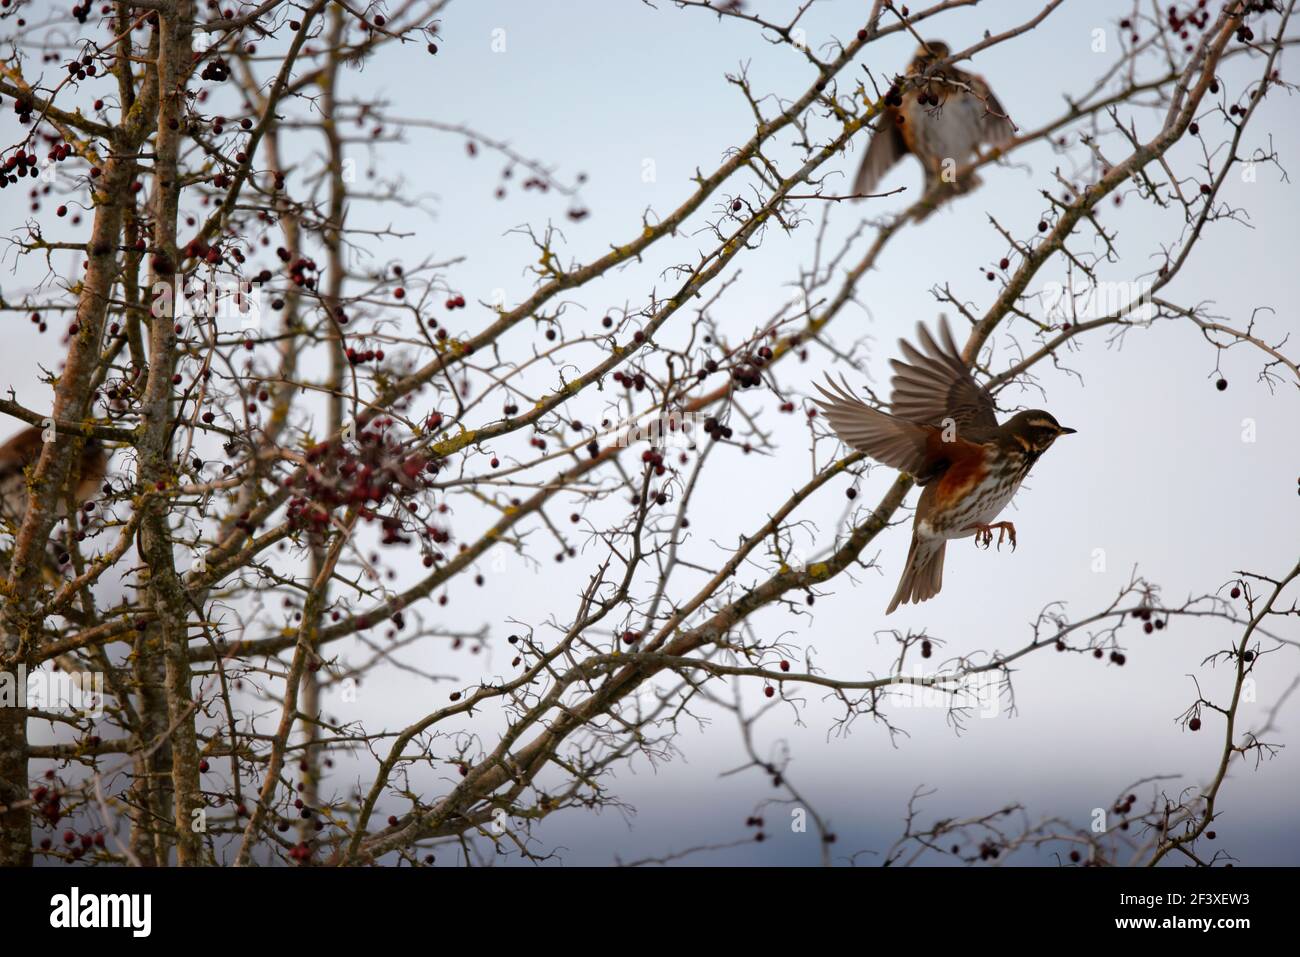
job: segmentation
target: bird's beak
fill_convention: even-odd
[[[1060,429],[1060,434],[1074,434],[1078,431],[1072,428],[1062,427]]]

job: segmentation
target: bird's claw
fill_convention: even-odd
[[[1017,542],[1015,528],[1013,524],[1009,522],[998,523],[999,531],[998,545],[999,551],[1003,540],[1003,534],[1005,533],[1010,543],[1013,553],[1016,549]]]
[[[997,547],[999,551],[1004,539],[1009,540],[1012,550],[1016,549],[1017,542],[1014,524],[1010,522],[1000,522],[992,524],[981,524],[972,526],[975,531],[975,543],[987,549],[993,542],[993,528],[998,530]]]

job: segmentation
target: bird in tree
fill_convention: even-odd
[[[980,186],[980,178],[972,171],[957,179],[958,168],[980,153],[982,147],[1003,147],[1014,137],[1015,127],[984,78],[944,62],[952,56],[948,44],[930,40],[919,48],[909,66],[906,76],[889,89],[855,180],[854,194],[860,196],[872,193],[888,170],[909,153],[917,157],[924,169],[926,194],[944,184],[953,196]]]
[[[20,431],[0,446],[0,533],[6,526],[15,527],[22,522],[26,513],[28,494],[26,484],[27,470],[35,465],[41,454],[46,436],[54,433],[34,426]],[[100,486],[105,476],[108,462],[107,452],[99,439],[91,438],[84,442],[75,481],[74,500],[78,505],[91,497]]]
[[[903,358],[893,360],[891,412],[881,411],[854,397],[847,383],[839,384],[827,377],[828,388],[816,386],[824,398],[816,399],[837,435],[847,444],[881,462],[909,474],[923,490],[915,512],[912,537],[905,569],[886,614],[891,613],[902,603],[926,601],[941,591],[946,541],[975,535],[977,543],[988,547],[996,528],[999,548],[1005,535],[1014,549],[1017,537],[1013,523],[993,521],[1010,501],[1036,461],[1062,435],[1075,433],[1042,409],[1023,410],[999,425],[990,393],[973,378],[944,318],[937,338],[918,323],[916,346],[900,339]]]

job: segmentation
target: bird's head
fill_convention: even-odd
[[[1078,430],[1060,425],[1051,414],[1043,410],[1027,410],[1014,415],[1003,427],[1003,431],[1011,440],[1036,457],[1044,452],[1062,435],[1073,434]]]
[[[923,73],[934,63],[947,58],[951,55],[951,48],[943,41],[932,40],[926,42],[916,50],[911,66],[911,73]]]

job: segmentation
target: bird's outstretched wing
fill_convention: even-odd
[[[854,195],[864,195],[873,192],[885,173],[909,151],[897,121],[897,114],[891,109],[886,109],[878,117],[868,146],[856,176],[853,187]]]
[[[971,74],[970,84],[977,97],[983,101],[986,110],[981,121],[981,133],[984,143],[995,146],[1004,146],[1014,138],[1015,126],[1009,118],[1006,110],[983,77]]]
[[[927,444],[934,430],[875,409],[855,397],[845,382],[841,385],[827,376],[829,389],[815,382],[816,387],[824,398],[814,398],[837,435],[847,444],[881,462],[921,479],[928,478]]]
[[[967,433],[996,428],[998,424],[994,404],[988,391],[974,379],[962,358],[946,319],[940,322],[938,341],[923,324],[918,323],[917,338],[920,348],[900,339],[900,345],[904,358],[891,360],[895,373],[892,379],[891,411],[895,417],[923,425],[942,426],[950,418],[958,430]]]

